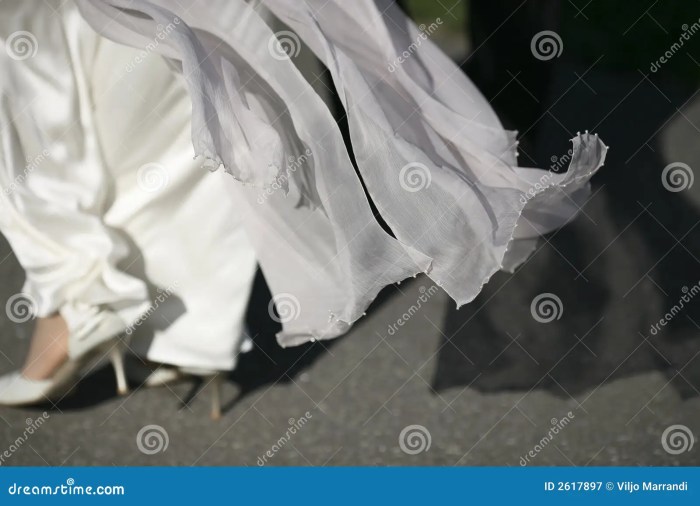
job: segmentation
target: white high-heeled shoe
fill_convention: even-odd
[[[98,312],[69,337],[69,357],[48,380],[34,380],[24,377],[19,370],[0,377],[0,405],[13,406],[29,405],[42,402],[59,400],[69,392],[76,385],[82,371],[89,365],[108,356],[114,367],[118,395],[126,395],[128,391],[123,359],[125,344],[119,336],[124,332],[125,326],[122,320],[111,312]]]
[[[204,383],[205,381],[205,388],[208,388],[210,392],[211,406],[210,416],[212,420],[220,420],[222,412],[221,399],[221,388],[223,373],[219,371],[204,369],[179,367],[181,373],[187,375],[201,378]]]
[[[221,385],[223,372],[209,369],[183,367],[166,364],[159,364],[152,368],[139,359],[127,360],[126,367],[126,376],[132,384],[148,387],[161,387],[186,380],[191,377],[198,377],[204,382],[211,393],[211,410],[210,415],[213,420],[221,419]]]
[[[198,377],[207,385],[211,392],[211,419],[218,420],[221,416],[221,389],[222,379],[228,372],[205,368],[184,367],[168,364],[151,362],[131,355],[127,360],[125,369],[127,377],[132,384],[148,387],[161,387],[186,380],[190,377]],[[244,354],[254,349],[254,343],[250,335],[250,331],[246,328],[239,352]]]

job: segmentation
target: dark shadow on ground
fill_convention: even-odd
[[[566,31],[560,32],[569,56],[552,62],[552,79],[543,95],[529,98],[545,105],[524,129],[535,140],[525,158],[544,168],[567,151],[565,141],[581,129],[596,131],[611,148],[606,165],[594,179],[592,198],[575,222],[546,238],[535,255],[513,275],[497,274],[474,302],[457,311],[451,307],[446,314],[443,341],[434,378],[436,390],[467,385],[485,391],[545,389],[563,397],[594,390],[603,382],[655,369],[667,375],[670,384],[682,397],[700,396],[700,300],[691,299],[665,326],[652,330],[690,288],[700,282],[700,215],[688,192],[669,192],[662,183],[662,169],[672,162],[690,163],[694,145],[685,141],[686,152],[670,149],[667,129],[675,123],[700,134],[700,118],[688,116],[688,105],[699,100],[697,82],[672,67],[651,74],[648,65],[659,56],[652,50],[634,59],[648,62],[645,67],[612,70],[606,63],[624,56],[600,53],[600,58],[585,59],[567,40],[585,40],[586,33],[568,37]],[[555,295],[562,301],[560,318],[544,324],[532,317],[531,304],[535,297],[546,293]],[[637,40],[650,28],[643,19],[626,34],[619,28],[618,39]],[[520,102],[503,102],[504,93],[497,103],[500,112],[521,108]],[[611,40],[607,47],[614,51],[626,42]],[[524,93],[513,93],[522,101]]]
[[[239,394],[224,406],[225,411],[229,410],[244,398],[259,389],[266,389],[277,383],[284,383],[292,381],[315,362],[323,357],[343,337],[283,349],[277,342],[275,336],[282,326],[273,320],[267,310],[272,297],[261,271],[257,273],[246,319],[248,328],[254,342],[254,349],[240,356],[238,365],[228,378],[239,387]],[[368,309],[369,314],[388,300],[397,290],[393,287],[386,287],[379,295]]]

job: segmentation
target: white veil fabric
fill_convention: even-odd
[[[98,33],[118,42],[163,55],[184,78],[192,100],[192,138],[195,154],[203,156],[210,169],[221,166],[241,183],[235,196],[246,209],[244,220],[284,326],[277,339],[284,346],[342,335],[362,314],[383,287],[424,271],[460,305],[471,302],[498,269],[511,270],[527,258],[539,236],[565,224],[575,216],[589,193],[589,178],[603,165],[607,148],[596,135],[586,133],[574,138],[568,169],[564,174],[517,166],[516,132],[505,131],[489,104],[467,77],[389,0],[261,0],[289,29],[275,33],[251,5],[242,0],[178,0],[76,0],[83,15]],[[302,40],[329,70],[348,119],[352,148],[362,181],[357,176],[339,129],[328,108],[290,58]],[[361,182],[394,235],[387,234],[375,220]]]

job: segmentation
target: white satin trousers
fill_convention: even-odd
[[[235,182],[223,172],[208,173],[193,156],[190,127],[191,105],[182,79],[173,74],[159,55],[122,46],[97,35],[84,21],[71,1],[55,10],[42,2],[0,4],[0,39],[5,44],[0,54],[0,228],[26,272],[24,291],[39,317],[61,312],[73,330],[96,311],[113,311],[122,318],[133,349],[150,360],[183,366],[222,369],[233,369],[244,338],[244,318],[256,266],[256,257],[241,224],[242,213],[231,196]]]

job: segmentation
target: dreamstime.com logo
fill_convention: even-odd
[[[531,304],[531,316],[537,321],[541,323],[549,323],[555,320],[559,320],[563,313],[563,304],[560,298],[556,294],[550,293],[542,293],[534,298]]]
[[[19,324],[24,323],[34,318],[37,313],[37,304],[33,297],[28,294],[23,293],[19,293],[10,297],[7,301],[5,309],[8,319],[14,323]]]
[[[550,159],[551,163],[549,169],[556,173],[560,173],[565,166],[569,164],[573,156],[573,149],[570,149],[562,156],[553,155]]]
[[[287,160],[287,168],[286,172],[278,174],[274,181],[270,186],[263,189],[261,194],[258,196],[257,201],[260,204],[264,204],[267,199],[277,191],[288,186],[288,182],[291,174],[295,173],[300,167],[305,166],[313,155],[313,153],[309,147],[302,154],[297,157],[289,156]]]
[[[64,496],[68,495],[73,496],[96,495],[100,496],[105,495],[117,495],[121,496],[125,495],[125,487],[118,485],[106,485],[88,486],[76,485],[74,478],[68,478],[64,484],[54,486],[46,485],[23,485],[14,483],[8,487],[8,494],[12,496]]]
[[[662,172],[661,178],[662,184],[667,191],[674,192],[679,192],[692,187],[694,180],[694,173],[690,166],[684,163],[679,162],[675,162],[666,166]]]
[[[293,295],[289,293],[281,293],[273,296],[268,305],[268,313],[273,320],[279,323],[288,323],[299,317],[301,310],[299,300]]]
[[[664,327],[685,308],[685,304],[690,302],[696,295],[700,293],[700,282],[699,282],[689,288],[685,285],[681,290],[683,294],[677,303],[673,305],[659,321],[651,326],[650,331],[651,335],[657,335],[661,328]]]
[[[428,288],[422,285],[419,289],[420,295],[416,301],[416,303],[412,305],[393,323],[388,326],[388,335],[394,335],[398,330],[398,328],[406,324],[415,314],[419,312],[422,306],[434,295],[439,292],[438,285],[433,285]]]
[[[126,328],[125,333],[130,336],[154,314],[164,302],[170,298],[174,291],[174,289],[178,287],[179,283],[175,282],[173,285],[164,289],[158,288],[159,294],[154,299],[152,303],[146,311],[139,316],[139,318]]]
[[[277,60],[284,60],[298,56],[301,49],[301,43],[297,34],[291,31],[285,30],[274,33],[268,41],[268,50],[272,57]]]
[[[26,60],[37,55],[39,45],[36,36],[30,32],[26,31],[16,31],[7,38],[6,45],[6,51],[9,57],[17,61]]]
[[[443,23],[442,19],[439,17],[429,25],[422,24],[418,26],[419,33],[415,40],[410,44],[408,48],[398,55],[396,59],[388,65],[388,69],[391,73],[395,72],[397,68],[413,55],[428,37],[432,35]]]
[[[552,185],[552,180],[554,176],[561,172],[562,168],[570,162],[573,155],[573,150],[569,149],[566,154],[561,157],[554,155],[550,158],[550,170],[540,177],[538,181],[532,184],[530,188],[520,196],[520,201],[523,205],[527,204],[530,200],[538,195],[548,187]]]
[[[167,170],[163,165],[156,163],[147,163],[139,168],[136,175],[138,187],[144,191],[150,193],[154,193],[162,190],[166,188],[170,181],[170,176]]]
[[[180,19],[174,16],[173,21],[164,26],[159,23],[156,27],[156,34],[154,38],[126,65],[125,69],[128,74],[135,69],[136,65],[140,64],[148,55],[156,50],[162,41],[169,37],[171,33],[175,30],[175,26],[180,24]]]
[[[26,426],[21,434],[13,441],[9,445],[0,455],[0,466],[6,463],[6,460],[10,459],[14,453],[18,451],[29,439],[51,416],[46,412],[43,412],[41,416],[35,419],[29,418],[26,419]]]
[[[136,445],[140,452],[146,455],[156,455],[154,454],[165,452],[169,445],[169,435],[165,428],[159,425],[152,424],[144,426],[140,429],[136,437]]]
[[[568,426],[575,417],[574,413],[570,411],[561,419],[553,418],[550,420],[551,426],[546,435],[539,440],[532,449],[527,452],[527,454],[521,457],[519,462],[521,466],[527,466],[530,462],[533,459],[551,443],[554,439],[564,428]]]
[[[5,194],[9,196],[17,190],[19,186],[23,184],[31,173],[35,171],[50,155],[48,149],[44,149],[41,153],[32,159],[28,158],[27,160],[27,164],[21,174],[19,174],[14,178],[12,183],[4,190]]]
[[[700,32],[700,19],[691,25],[685,24],[681,25],[682,32],[678,39],[678,41],[673,43],[665,53],[657,60],[651,63],[650,70],[652,73],[656,73],[662,65],[668,62],[685,44],[685,42],[689,41],[696,33]]]
[[[695,440],[693,432],[685,425],[676,424],[670,426],[665,429],[661,437],[661,445],[666,452],[672,455],[678,455],[685,452],[689,452],[692,450]]]
[[[542,61],[547,61],[559,57],[563,51],[563,42],[560,36],[556,32],[547,30],[536,33],[531,40],[531,51],[534,57]]]
[[[293,436],[307,424],[312,417],[311,413],[308,411],[297,420],[291,417],[288,421],[289,426],[284,434],[275,442],[270,449],[257,459],[257,465],[261,467],[268,463],[268,459],[272,458],[278,452],[289,443]]]
[[[412,193],[420,191],[429,187],[431,183],[432,179],[431,173],[429,169],[426,165],[419,162],[412,162],[403,166],[399,174],[399,181],[401,186],[404,190]]]
[[[400,449],[405,453],[409,455],[416,455],[429,450],[431,446],[432,440],[431,434],[425,426],[419,425],[410,425],[403,428],[399,435],[398,441]]]

